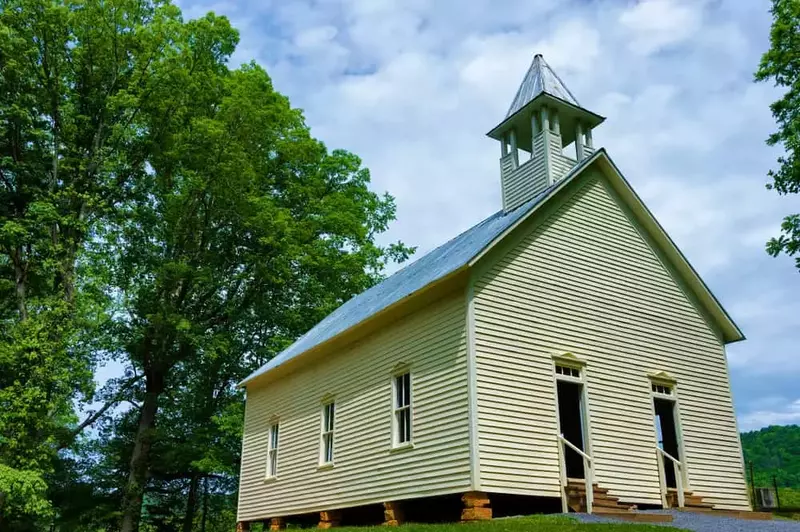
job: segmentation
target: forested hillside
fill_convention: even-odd
[[[744,455],[747,465],[752,461],[756,484],[763,486],[772,485],[773,474],[777,480],[779,486],[800,489],[800,425],[772,426],[759,430],[741,434]]]

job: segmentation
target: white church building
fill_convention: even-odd
[[[267,520],[277,530],[295,516],[313,516],[323,528],[343,524],[361,508],[380,508],[388,524],[398,524],[423,507],[456,500],[461,520],[488,519],[512,502],[532,511],[550,505],[558,511],[586,511],[618,515],[638,509],[681,506],[698,510],[750,510],[725,351],[727,343],[743,340],[743,334],[629,184],[606,151],[594,145],[592,132],[605,118],[583,107],[539,54],[535,57],[506,115],[488,135],[499,142],[502,204],[497,212],[341,306],[275,358],[243,381],[247,393],[238,511],[240,527]]]

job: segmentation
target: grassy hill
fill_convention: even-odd
[[[790,426],[772,426],[756,431],[744,433],[741,436],[745,460],[749,464],[752,460],[756,484],[771,484],[773,475],[777,478],[778,486],[800,488],[800,424]]]
[[[779,487],[782,506],[800,507],[800,424],[789,426],[772,426],[760,430],[742,433],[741,438],[747,472],[748,482],[750,478],[749,462],[752,462],[756,486],[772,486],[774,476]]]

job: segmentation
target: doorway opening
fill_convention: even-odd
[[[655,426],[656,430],[658,446],[665,452],[679,460],[681,460],[676,417],[675,413],[676,405],[675,400],[654,397]],[[675,464],[671,460],[663,459],[665,481],[668,488],[677,488]]]
[[[583,383],[557,379],[558,410],[560,431],[567,440],[582,451],[586,452],[584,426]],[[564,456],[567,478],[580,479],[585,478],[584,464],[583,457],[573,449],[565,445],[565,452]]]

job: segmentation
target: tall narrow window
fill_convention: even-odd
[[[411,442],[412,438],[411,382],[410,374],[409,372],[394,377],[394,417],[393,421],[394,427],[394,441],[395,445],[403,445]]]
[[[322,416],[321,451],[321,464],[332,464],[334,459],[334,440],[335,406],[335,402],[328,402],[323,405]]]
[[[276,422],[271,425],[269,431],[268,459],[267,462],[267,477],[272,478],[277,476],[278,447],[279,445],[279,424]]]

